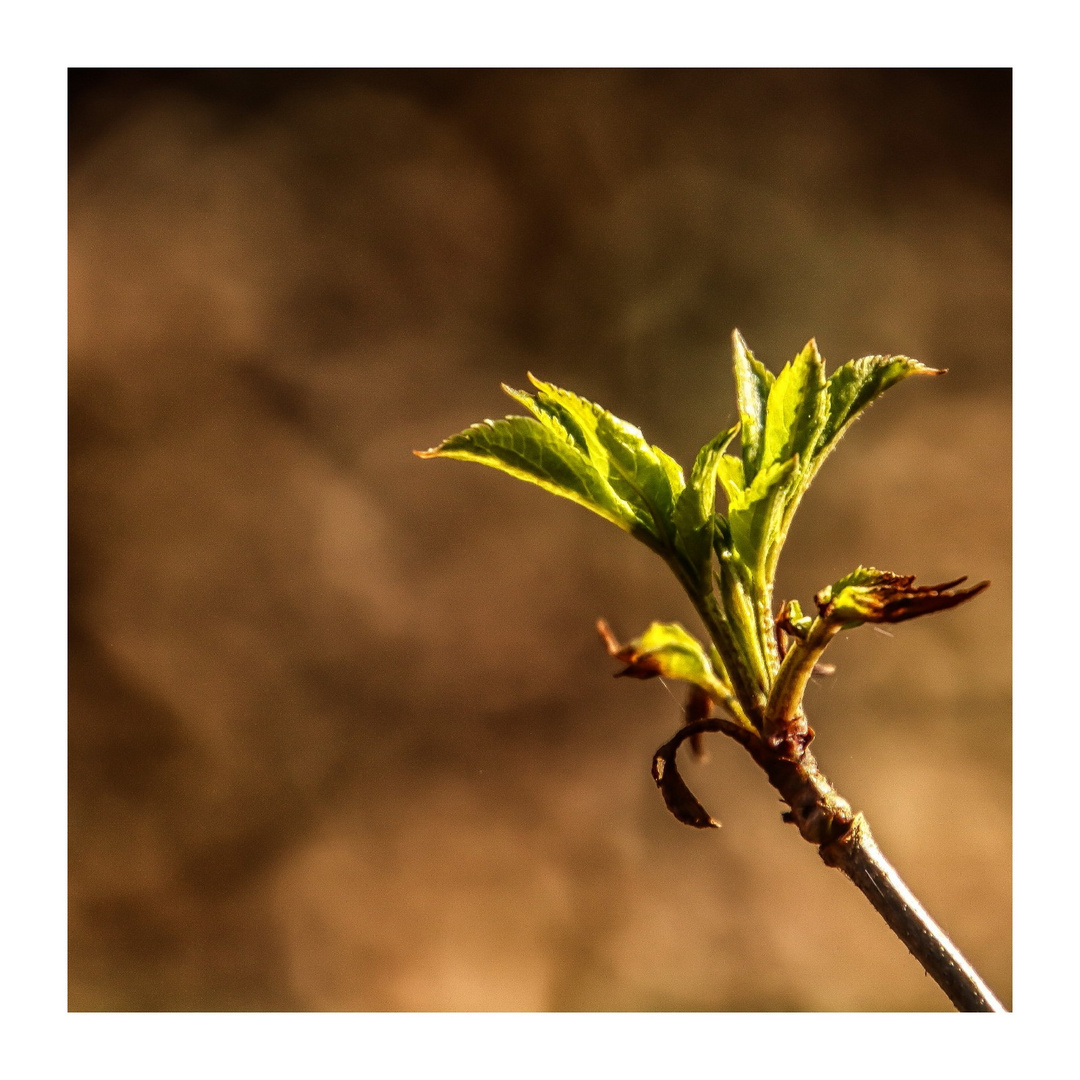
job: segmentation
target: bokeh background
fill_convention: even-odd
[[[75,1010],[948,1010],[951,1006],[857,892],[781,821],[776,794],[738,746],[714,740],[711,762],[684,771],[723,829],[691,831],[668,815],[648,773],[652,753],[680,724],[678,688],[613,679],[593,625],[603,615],[626,640],[656,617],[697,627],[688,603],[657,558],[601,519],[489,469],[411,456],[474,421],[515,411],[498,384],[524,385],[527,370],[600,401],[689,466],[699,445],[735,418],[729,335],[736,325],[774,371],[814,335],[830,366],[872,352],[904,352],[951,374],[894,388],[847,436],[804,501],[781,566],[778,595],[801,600],[861,562],[937,581],[967,573],[994,585],[973,604],[880,634],[867,627],[832,645],[838,674],[811,687],[807,701],[822,768],[871,823],[884,851],[1005,1002],[1011,1003],[1010,390],[1011,310],[1011,79],[1008,70],[81,71],[70,77],[70,1007]]]

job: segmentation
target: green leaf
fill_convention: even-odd
[[[729,499],[728,516],[734,550],[748,567],[758,572],[765,554],[775,541],[775,534],[783,509],[782,498],[786,484],[798,464],[798,459],[794,457],[782,462],[775,462],[756,475],[748,487]]]
[[[744,463],[740,458],[726,453],[717,465],[717,479],[724,491],[729,504],[731,500],[740,496],[746,485]]]
[[[608,478],[613,489],[626,501],[636,506],[652,522],[655,535],[661,539],[673,539],[673,518],[676,501],[685,485],[681,468],[665,453],[662,459],[644,439],[639,429],[605,412],[598,415],[596,432],[609,456]]]
[[[584,456],[594,463],[594,467],[601,468],[606,456],[599,444],[595,439],[590,442],[581,426],[575,418],[572,411],[566,408],[558,401],[547,396],[541,399],[531,393],[514,389],[502,383],[503,391],[527,408],[543,425],[563,434],[578,450]]]
[[[427,451],[414,451],[421,458],[446,457],[488,465],[584,506],[629,532],[636,533],[641,527],[635,509],[616,494],[607,480],[581,452],[565,431],[549,419],[547,423],[524,417],[507,417],[506,419],[476,424]]]
[[[850,424],[868,404],[892,385],[912,374],[942,374],[906,357],[872,356],[848,362],[833,373],[817,396],[815,408],[822,411],[812,417],[810,408],[814,393],[812,388],[804,398],[805,416],[809,418],[793,439],[802,449],[800,466],[784,497],[782,517],[775,530],[763,569],[764,578],[772,582],[781,548],[801,499],[827,455]],[[801,355],[805,357],[811,346],[816,357],[816,347],[812,341]],[[808,357],[813,367],[817,366],[813,357]]]
[[[506,388],[509,393],[532,411],[540,423],[565,433],[568,440],[588,459],[619,499],[635,508],[637,520],[658,540],[667,543],[672,537],[672,520],[677,499],[685,485],[681,467],[663,451],[649,445],[638,428],[616,417],[591,401],[538,379],[529,374],[529,378],[538,391],[535,396]]]
[[[720,433],[702,447],[697,456],[691,472],[690,481],[678,497],[674,517],[679,545],[702,581],[708,583],[708,569],[711,559],[712,538],[718,467],[724,451],[740,430],[737,425]]]
[[[738,330],[733,333],[734,370],[741,424],[742,458],[747,482],[752,481],[761,464],[765,432],[767,403],[775,378],[752,354]]]
[[[674,510],[682,493],[685,489],[686,483],[681,465],[658,446],[654,445],[650,447],[666,476],[671,495],[672,512],[669,517],[673,516]]]
[[[602,619],[597,625],[610,654],[628,666],[617,675],[645,679],[659,676],[685,681],[699,687],[713,698],[725,702],[731,699],[731,693],[715,671],[704,646],[678,623],[653,622],[641,636],[624,645],[619,645]]]
[[[760,467],[763,471],[777,462],[786,461],[797,454],[807,464],[817,444],[828,414],[829,404],[825,389],[824,363],[818,352],[815,341],[811,340],[792,362],[785,366],[771,388],[767,403],[764,439]]]
[[[930,368],[905,356],[869,356],[847,362],[835,371],[827,383],[828,414],[815,451],[816,457],[823,458],[861,411],[888,388],[911,375],[943,375],[943,370]]]
[[[813,340],[774,378],[749,354],[740,338],[736,343],[736,373],[744,430],[742,478],[733,464],[725,463],[720,474],[729,498],[729,516],[735,550],[760,579],[761,603],[771,583],[771,575],[793,511],[812,474],[813,456],[829,412],[824,363]],[[763,423],[759,427],[747,420],[747,414],[755,408]],[[767,398],[762,402],[761,395],[767,386]]]

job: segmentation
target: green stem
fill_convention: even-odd
[[[762,588],[758,584],[758,580],[741,561],[729,552],[721,551],[719,557],[721,567],[728,575],[728,590],[736,595],[730,598],[725,592],[724,600],[725,608],[730,611],[737,604],[742,612],[745,625],[745,635],[754,645],[753,661],[760,682],[767,693],[775,677],[780,662],[776,646],[774,619],[772,611],[772,589],[770,584]]]
[[[775,618],[773,610],[773,588],[770,582],[764,589],[756,601],[757,611],[757,627],[764,654],[770,689],[776,679],[781,661],[776,639]]]
[[[781,664],[770,694],[764,719],[764,733],[766,740],[774,745],[799,737],[807,730],[802,709],[803,696],[815,666],[830,641],[840,629],[840,625],[818,618],[812,623],[805,641],[796,640]]]
[[[691,599],[723,660],[735,694],[747,717],[759,729],[764,719],[767,696],[764,689],[753,676],[754,667],[748,661],[741,646],[741,636],[730,624],[714,595],[701,596],[688,590]]]
[[[743,664],[763,693],[767,695],[769,683],[769,673],[758,630],[758,617],[753,590],[739,572],[739,567],[731,554],[726,551],[720,560],[720,570],[717,576],[720,605],[731,627]]]
[[[722,662],[727,680],[730,684],[742,713],[755,729],[759,729],[762,722],[767,695],[754,679],[755,664],[748,658],[744,645],[745,636],[731,623],[709,587],[707,569],[702,576],[673,549],[664,550],[654,543],[649,545],[663,557],[682,586],[706,628]]]

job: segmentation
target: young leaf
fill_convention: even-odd
[[[413,451],[421,458],[445,457],[482,463],[537,485],[552,493],[575,501],[631,533],[637,533],[642,527],[634,508],[619,497],[608,482],[571,440],[564,430],[524,417],[507,417],[506,419],[476,424],[427,451]]]
[[[989,586],[988,580],[967,588],[957,588],[966,577],[932,586],[917,587],[913,585],[915,575],[901,575],[862,566],[819,593],[814,597],[822,620],[847,628],[867,623],[895,623],[953,607],[975,596]]]
[[[731,699],[731,694],[724,682],[719,678],[702,644],[679,624],[653,622],[641,636],[624,645],[618,643],[605,621],[601,620],[596,625],[610,655],[628,666],[617,675],[641,679],[650,679],[658,676],[685,681],[699,687],[711,697],[726,703]]]
[[[717,479],[717,470],[725,449],[740,430],[737,425],[720,433],[702,447],[697,456],[691,474],[689,483],[679,495],[676,505],[674,519],[679,545],[700,578],[708,584],[708,569],[711,558],[713,524]]]
[[[767,403],[765,431],[760,467],[765,470],[771,465],[797,455],[805,461],[811,456],[828,415],[828,401],[825,391],[824,363],[817,350],[815,341],[811,340],[792,362],[784,367],[771,388]]]
[[[797,474],[785,494],[781,519],[777,525],[763,569],[764,577],[770,582],[775,575],[780,550],[800,501],[827,455],[850,424],[868,404],[892,385],[910,375],[941,373],[906,357],[872,356],[849,362],[836,370],[817,395],[816,404],[817,413],[804,424],[794,440],[800,447],[801,462]],[[823,374],[820,358],[809,357],[811,364]],[[800,356],[805,356],[811,348],[816,355],[816,347],[812,341]],[[811,394],[804,400],[809,407]]]
[[[652,520],[655,535],[660,539],[673,539],[673,519],[676,501],[685,486],[681,467],[667,455],[657,451],[645,441],[639,429],[607,413],[601,412],[597,419],[596,432],[609,456],[608,478],[613,489],[626,501],[636,506]]]
[[[818,440],[815,456],[824,457],[859,413],[877,397],[891,386],[911,375],[943,375],[943,370],[930,368],[905,356],[883,356],[877,355],[850,361],[838,368],[829,379],[826,387],[828,402],[828,416]]]
[[[738,330],[733,331],[734,369],[741,422],[742,456],[747,484],[753,480],[761,464],[766,421],[766,406],[775,378],[752,354]]]
[[[744,463],[740,458],[733,455],[725,454],[717,464],[717,479],[724,491],[729,504],[734,499],[741,495],[746,485],[746,478]]]
[[[654,445],[650,447],[666,476],[671,493],[672,517],[679,498],[685,489],[686,483],[681,465],[658,446]]]
[[[599,444],[594,438],[591,442],[572,412],[555,399],[546,395],[542,399],[530,393],[512,388],[504,383],[502,387],[504,392],[532,412],[539,422],[557,432],[563,433],[582,455],[590,460],[602,472],[606,456]]]
[[[765,603],[776,561],[794,510],[812,475],[813,459],[829,410],[823,361],[813,340],[774,378],[750,353],[740,335],[735,337],[735,372],[743,424],[742,477],[732,464],[725,461],[719,475],[729,496],[729,512],[734,548],[760,579],[759,603]]]
[[[761,564],[765,551],[773,544],[776,525],[783,508],[781,498],[786,484],[798,464],[798,459],[794,457],[782,462],[776,461],[758,473],[748,487],[730,499],[728,517],[734,550],[748,567],[756,571]]]
[[[584,453],[622,501],[636,508],[638,518],[659,541],[666,543],[671,537],[675,503],[685,484],[680,466],[666,454],[649,445],[638,428],[614,416],[591,401],[530,376],[538,392],[535,397],[516,391],[507,391],[532,410],[542,424],[556,420],[574,445]]]

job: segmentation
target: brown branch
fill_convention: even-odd
[[[840,839],[821,849],[820,854],[826,864],[838,868],[856,885],[927,972],[943,990],[957,1009],[966,1012],[1006,1012],[1005,1008],[944,932],[925,910],[878,847],[862,814],[857,814],[848,831]]]
[[[771,743],[740,725],[722,718],[709,718],[686,725],[654,755],[654,777],[675,817],[700,828],[717,825],[688,789],[675,768],[675,752],[684,740],[700,733],[720,731],[744,745],[790,808],[783,816],[785,821],[796,825],[804,839],[817,845],[823,862],[842,871],[861,891],[959,1011],[1005,1012],[1004,1007],[936,922],[932,919],[878,848],[863,814],[854,812],[822,773],[807,746],[789,742]]]

